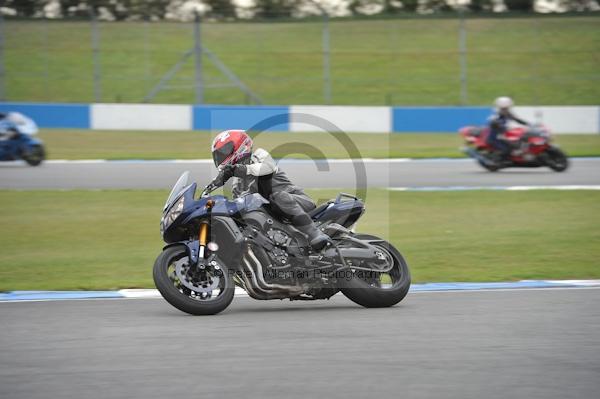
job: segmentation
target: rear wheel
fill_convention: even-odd
[[[45,157],[45,151],[42,145],[35,145],[30,148],[24,151],[22,155],[23,159],[31,166],[38,166],[44,161]]]
[[[391,307],[401,301],[407,295],[411,282],[410,272],[406,262],[398,250],[391,244],[374,236],[366,235],[357,235],[356,238],[372,241],[371,244],[380,249],[382,256],[388,259],[388,262],[393,264],[392,269],[388,272],[384,273],[363,271],[355,271],[353,276],[350,280],[345,282],[342,292],[347,298],[360,305],[369,308]]]
[[[479,161],[479,163],[482,167],[491,172],[495,172],[499,170],[500,168],[498,165],[484,162],[483,161]]]
[[[547,166],[553,170],[559,172],[565,171],[568,167],[568,159],[565,153],[561,149],[554,147],[550,147],[546,152],[547,157],[546,162]]]
[[[494,153],[485,150],[479,149],[473,149],[470,155],[485,169],[491,172],[497,172],[500,168],[500,164],[497,159]]]
[[[154,264],[153,275],[155,285],[165,300],[181,311],[194,315],[211,315],[219,313],[228,307],[234,296],[234,284],[226,266],[216,258],[204,267],[190,265],[186,247],[182,246],[174,246],[166,249],[159,255]]]

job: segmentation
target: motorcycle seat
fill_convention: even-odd
[[[475,127],[477,128],[473,128],[471,135],[474,137],[478,137],[482,134],[485,129],[484,127]]]
[[[308,215],[312,218],[314,219],[316,216],[329,207],[329,206],[332,202],[333,201],[328,201],[318,206],[312,210],[308,212]]]

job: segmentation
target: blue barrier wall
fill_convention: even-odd
[[[32,118],[41,128],[68,128],[125,130],[129,129],[195,130],[253,129],[263,131],[315,131],[319,128],[307,127],[300,122],[292,120],[292,112],[307,113],[324,118],[348,131],[365,132],[440,132],[455,133],[461,126],[485,124],[492,111],[490,107],[369,107],[347,106],[250,106],[127,104],[54,104],[32,103],[0,103],[0,112],[20,112]],[[600,106],[516,106],[515,113],[526,120],[541,122],[548,125],[554,133],[583,133],[600,134]]]
[[[255,128],[255,130],[276,131],[289,131],[289,107],[285,106],[278,107],[262,106],[193,106],[193,130],[207,130],[248,129]]]
[[[455,132],[461,127],[468,125],[478,125],[485,124],[487,119],[492,112],[492,108],[484,107],[396,107],[392,109],[392,132]]]
[[[90,106],[86,104],[54,104],[32,103],[0,103],[0,112],[19,112],[33,119],[38,126],[49,128],[80,128],[87,129],[91,127],[90,120]]]

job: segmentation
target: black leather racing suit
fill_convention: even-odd
[[[270,201],[278,210],[291,220],[292,224],[312,239],[322,233],[316,228],[307,212],[315,208],[315,204],[309,196],[300,188],[294,185],[287,176],[276,164],[268,152],[263,149],[257,149],[244,163],[242,167],[245,173],[237,173],[232,179],[232,195],[236,198],[248,193],[258,193]]]

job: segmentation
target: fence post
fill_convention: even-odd
[[[462,6],[459,10],[459,52],[460,74],[460,101],[463,106],[468,104],[467,72],[467,35],[464,12]]]
[[[0,16],[0,101],[6,101],[5,94],[5,80],[4,57],[4,21],[1,13]]]
[[[323,84],[324,98],[325,104],[331,104],[331,99],[332,93],[331,82],[330,59],[330,42],[329,19],[329,15],[324,9],[320,9],[323,14],[323,36],[322,40],[323,52]]]
[[[99,47],[100,43],[100,34],[97,19],[93,7],[90,7],[91,25],[91,31],[93,58],[93,80],[94,100],[96,103],[101,102],[102,97],[101,86],[101,76],[100,55],[100,51]]]
[[[194,48],[195,70],[195,90],[196,104],[200,104],[204,103],[204,93],[202,55],[203,49],[202,50],[201,33],[200,16],[196,11],[195,15],[194,26]]]
[[[43,81],[44,89],[44,95],[47,100],[51,100],[51,95],[49,86],[50,78],[49,67],[50,61],[48,36],[49,36],[48,20],[43,18],[42,23],[43,30],[42,34],[43,48],[43,71],[44,83]]]

